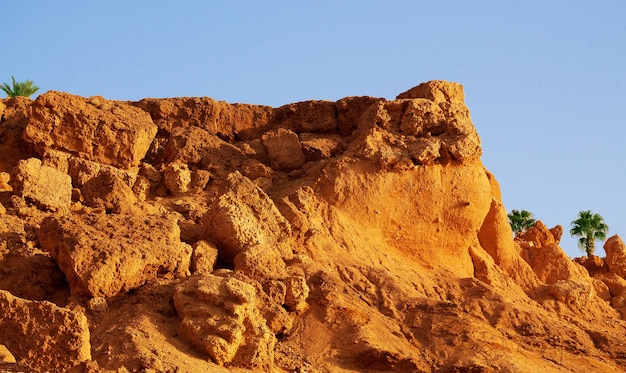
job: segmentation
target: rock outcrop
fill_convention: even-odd
[[[240,136],[247,140],[258,137],[271,120],[273,116],[273,109],[266,106],[239,104],[230,104],[208,98],[186,97],[182,98],[156,99],[147,98],[132,104],[149,113],[161,131],[171,132],[178,127],[199,127],[214,135],[230,140]]]
[[[607,240],[603,247],[606,253],[606,257],[605,261],[608,268],[609,272],[614,273],[621,277],[626,277],[626,246],[618,235],[614,235]]]
[[[481,163],[482,148],[460,84],[431,80],[390,99],[351,96],[337,101],[305,101],[278,107],[226,103],[207,98],[146,99],[128,103],[48,91],[34,101],[21,98],[0,101],[0,227],[0,343],[14,358],[13,366],[51,372],[344,371],[427,372],[625,372],[626,288],[626,247],[617,235],[605,243],[606,258],[568,258],[559,245],[563,227],[547,228],[542,222],[514,239],[496,178]]]

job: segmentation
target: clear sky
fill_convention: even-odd
[[[568,230],[581,209],[603,214],[612,234],[626,238],[626,29],[626,0],[402,1],[337,0],[331,1],[194,1],[190,0],[26,1],[3,1],[0,9],[3,31],[0,64],[0,82],[32,79],[42,90],[59,90],[85,96],[100,95],[110,99],[137,100],[146,97],[209,96],[219,100],[279,106],[291,102],[313,99],[336,100],[346,96],[367,95],[390,99],[419,83],[435,79],[455,81],[465,85],[466,101],[483,142],[483,163],[499,179],[506,209],[527,209],[549,227],[559,224],[566,230],[561,245],[570,256],[582,256]]]

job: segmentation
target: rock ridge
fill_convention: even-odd
[[[21,98],[0,100],[0,330],[0,350],[11,362],[39,372],[84,372],[311,371],[484,372],[505,371],[578,372],[626,371],[624,336],[626,328],[626,248],[618,235],[605,242],[606,258],[568,258],[559,245],[563,227],[548,228],[541,222],[524,234],[513,237],[496,178],[482,164],[480,138],[472,122],[462,84],[430,80],[392,98],[347,97],[337,101],[305,101],[277,107],[227,103],[207,97],[155,98],[124,102],[51,91],[31,100]]]

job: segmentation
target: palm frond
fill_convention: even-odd
[[[0,87],[10,98],[20,96],[29,97],[38,91],[39,87],[35,85],[31,80],[27,80],[23,82],[16,82],[14,76],[12,76],[12,86],[4,82]]]
[[[532,214],[526,210],[512,210],[511,213],[507,214],[508,220],[510,225],[512,229],[515,234],[526,231],[531,228],[536,224],[536,219],[532,218]]]

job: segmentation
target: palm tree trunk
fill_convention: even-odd
[[[586,238],[586,244],[585,242],[586,252],[588,256],[589,257],[590,257],[594,254],[595,250],[595,243],[592,237],[588,235]]]

